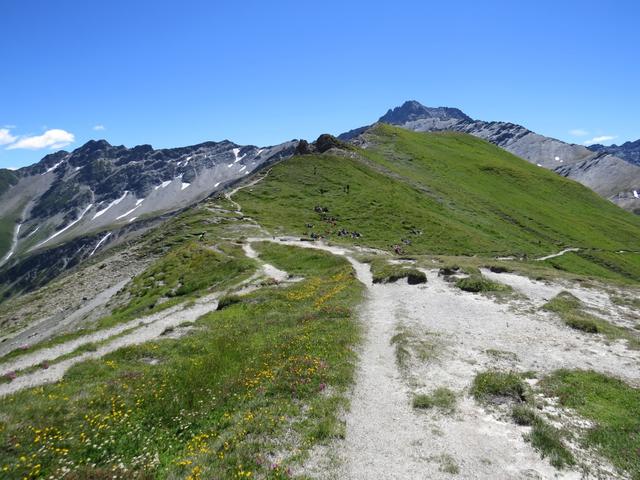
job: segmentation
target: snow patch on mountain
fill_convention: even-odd
[[[103,243],[108,239],[111,234],[111,232],[109,232],[102,238],[94,248],[92,252],[90,253],[90,257],[94,255],[94,254]]]
[[[81,221],[84,216],[93,206],[93,204],[89,204],[83,211],[77,219],[70,223],[62,229],[56,232],[52,235],[46,239],[30,249],[29,252],[47,243],[53,239],[57,237]]]
[[[105,208],[104,209],[97,212],[96,213],[92,219],[93,220],[101,216],[114,206],[115,206],[122,202],[128,194],[130,192],[126,191],[125,191],[123,195],[119,198],[113,201]]]

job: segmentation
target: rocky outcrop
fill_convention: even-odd
[[[297,155],[304,155],[318,153],[322,154],[332,149],[349,150],[349,145],[330,134],[321,134],[316,141],[310,144],[304,140],[300,140],[296,148],[295,153]]]

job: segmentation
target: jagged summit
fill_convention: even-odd
[[[472,119],[459,109],[448,107],[427,107],[414,100],[403,102],[401,106],[388,110],[386,114],[379,118],[379,122],[394,124],[402,124],[413,121],[425,119],[452,120],[460,121],[461,120],[472,121]]]

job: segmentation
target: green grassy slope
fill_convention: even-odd
[[[637,252],[640,238],[640,218],[622,210],[581,185],[533,165],[477,138],[462,134],[428,134],[412,132],[389,126],[379,126],[368,134],[368,148],[350,156],[310,155],[293,158],[274,167],[266,179],[251,189],[240,192],[236,198],[243,206],[245,212],[273,231],[300,234],[316,233],[340,242],[354,242],[387,249],[407,239],[411,244],[402,247],[409,254],[430,254],[537,257],[556,252],[567,246],[583,248],[584,252],[551,264],[561,269],[594,276],[633,279],[640,279],[640,257]],[[337,233],[341,228],[362,233],[362,238],[338,237]],[[327,207],[328,213],[316,213],[314,206]],[[621,250],[632,250],[636,253],[617,254]]]
[[[345,393],[354,372],[355,345],[360,335],[353,311],[363,292],[346,260],[323,253],[278,245],[262,245],[260,251],[280,268],[288,268],[306,278],[287,288],[267,287],[242,298],[242,302],[196,320],[193,333],[179,340],[163,339],[121,349],[99,360],[86,361],[73,367],[62,381],[2,398],[2,416],[0,420],[0,478],[72,478],[76,479],[129,478],[287,478],[287,464],[269,457],[274,450],[283,453],[282,462],[293,461],[317,442],[343,434],[337,408],[345,405]],[[65,476],[64,468],[71,468],[74,472]],[[158,365],[150,365],[149,359],[155,359]]]

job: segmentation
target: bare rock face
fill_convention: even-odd
[[[596,145],[589,148],[579,145],[571,144],[535,133],[520,125],[506,122],[488,122],[471,118],[458,109],[446,107],[426,107],[415,101],[408,101],[401,106],[390,110],[380,118],[379,122],[396,125],[409,130],[421,132],[452,131],[467,133],[488,141],[540,167],[549,169],[581,183],[625,209],[637,213],[640,208],[640,141],[627,143],[620,147],[605,147]],[[342,134],[338,138],[358,143],[358,137],[369,128],[362,127]],[[621,152],[621,156],[615,156]]]
[[[640,139],[632,142],[626,142],[620,146],[616,145],[606,146],[599,144],[595,144],[588,147],[591,150],[598,153],[605,153],[610,154],[634,164],[640,166]]]
[[[433,120],[435,125],[437,121],[448,123],[453,120],[458,121],[471,121],[473,120],[457,108],[441,107],[426,107],[415,100],[405,102],[402,106],[393,109],[389,109],[386,114],[379,119],[379,122],[399,125],[414,121]]]

